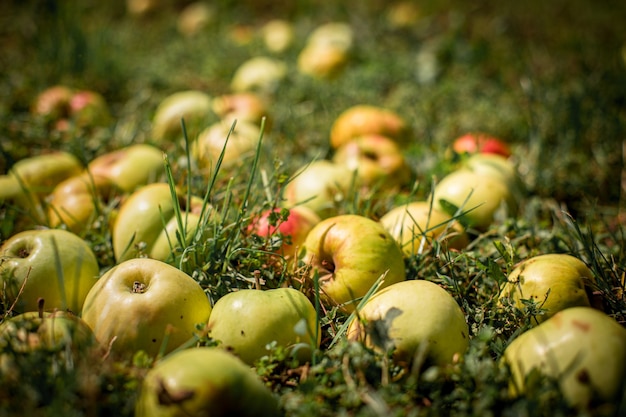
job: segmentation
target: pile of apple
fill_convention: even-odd
[[[156,361],[143,384],[137,406],[137,416],[158,416],[180,406],[190,413],[207,409],[244,416],[241,406],[251,415],[279,415],[278,402],[251,370],[273,343],[285,348],[297,361],[306,362],[319,352],[322,337],[319,317],[333,309],[346,313],[346,339],[390,355],[399,364],[410,366],[418,358],[435,367],[462,361],[471,337],[465,315],[456,298],[435,283],[406,276],[405,260],[435,248],[460,251],[496,222],[516,213],[525,191],[511,158],[511,150],[502,140],[483,134],[466,134],[451,143],[451,152],[458,161],[455,169],[435,183],[427,198],[401,204],[376,219],[341,211],[353,191],[375,199],[409,186],[414,176],[404,153],[411,140],[408,124],[394,111],[371,105],[356,105],[339,114],[329,132],[332,158],[315,160],[296,170],[285,186],[280,206],[247,218],[246,234],[277,241],[272,250],[301,274],[291,286],[272,289],[236,289],[212,303],[199,283],[172,264],[193,239],[206,239],[216,215],[204,197],[191,195],[166,181],[165,153],[189,137],[194,166],[209,174],[219,165],[242,164],[256,153],[261,135],[271,127],[266,100],[248,89],[269,80],[235,74],[233,94],[213,98],[200,91],[182,91],[166,98],[155,111],[152,127],[153,145],[139,144],[99,156],[85,166],[69,153],[57,152],[20,161],[1,179],[0,199],[21,208],[24,229],[5,239],[0,250],[0,277],[3,306],[15,317],[6,318],[0,327],[0,349],[33,349],[89,346],[124,362],[141,350]],[[626,374],[626,330],[601,311],[591,307],[590,296],[594,286],[594,275],[581,260],[566,254],[549,254],[526,259],[512,272],[500,293],[499,303],[522,309],[529,300],[542,307],[532,327],[509,344],[502,361],[512,370],[511,395],[523,394],[526,376],[538,370],[558,379],[566,398],[574,405],[587,408],[593,401],[614,401]],[[107,218],[116,264],[103,271],[83,234],[91,224]],[[349,34],[336,27],[333,41],[316,34],[309,45],[328,54],[349,50]],[[19,374],[10,356],[0,353],[0,369]],[[216,342],[216,347],[199,346],[207,336]],[[68,97],[56,88],[64,104]],[[34,107],[42,115],[44,103]]]

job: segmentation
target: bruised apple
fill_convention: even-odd
[[[309,266],[308,276],[311,280],[318,276],[321,297],[329,306],[338,306],[348,311],[353,311],[361,298],[366,295],[382,276],[379,289],[405,279],[405,269],[403,253],[398,244],[379,222],[360,215],[346,214],[328,218],[315,225],[305,239],[303,262]]]
[[[310,360],[312,351],[320,345],[321,331],[318,323],[314,306],[302,292],[292,288],[277,288],[268,290],[244,289],[226,294],[215,303],[209,321],[210,337],[220,342],[220,346],[232,352],[246,363],[252,365],[263,356],[268,354],[267,345],[274,342],[279,346],[289,349],[292,355],[302,360]]]
[[[384,352],[392,351],[394,359],[400,363],[411,363],[414,358],[423,351],[432,364],[441,366],[452,363],[457,356],[464,354],[469,344],[469,328],[462,310],[454,298],[443,288],[432,282],[424,280],[407,280],[390,286],[373,295],[359,311],[359,318],[351,322],[347,332],[348,339],[363,341],[366,345]]]
[[[197,347],[179,351],[168,356],[161,360],[149,371],[141,384],[134,416],[139,417],[209,416],[272,417],[281,416],[277,399],[252,369],[232,354],[216,347]]]
[[[107,346],[111,346],[111,352],[116,356],[128,358],[138,351],[143,349],[149,356],[154,357],[161,353],[168,353],[195,337],[199,326],[204,326],[208,321],[211,310],[210,301],[201,286],[191,277],[179,269],[160,261],[147,258],[138,258],[119,263],[101,276],[88,294],[84,303],[81,316],[93,331],[97,340]]]

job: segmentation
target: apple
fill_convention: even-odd
[[[303,206],[310,208],[322,219],[335,215],[339,212],[340,205],[346,201],[355,181],[354,173],[348,168],[328,160],[315,160],[301,168],[289,179],[284,188],[284,207]]]
[[[133,16],[138,17],[143,17],[155,12],[165,6],[165,0],[125,0],[126,7],[127,13]]]
[[[234,129],[231,134],[232,123],[227,121],[219,121],[208,127],[200,133],[197,139],[192,145],[192,155],[202,169],[214,169],[223,150],[225,149],[221,167],[225,169],[243,164],[247,160],[255,156],[257,148],[262,136],[261,128],[257,125],[249,122],[241,121],[236,122]]]
[[[324,79],[333,78],[340,74],[347,64],[349,59],[348,52],[344,49],[333,44],[311,44],[306,46],[299,52],[297,63],[298,70],[302,73],[317,78]]]
[[[356,137],[336,148],[332,160],[336,163],[347,167],[356,173],[356,177],[359,183],[367,187],[373,187],[378,186],[386,188],[392,188],[406,184],[410,180],[411,172],[401,149],[395,141],[387,137],[375,134]]]
[[[138,258],[121,262],[110,269],[100,278],[88,293],[81,314],[84,321],[91,327],[97,340],[104,345],[110,346],[115,355],[128,358],[138,351],[143,349],[149,356],[154,357],[161,353],[167,354],[191,339],[198,332],[197,326],[207,324],[211,310],[210,301],[201,286],[192,278],[182,271],[161,261],[147,258]]]
[[[394,29],[414,28],[422,16],[422,11],[418,5],[411,1],[404,0],[402,1],[398,1],[391,4],[387,7],[386,14],[386,22]]]
[[[436,209],[427,201],[414,201],[393,208],[381,217],[380,221],[383,226],[401,246],[405,256],[417,255],[425,252],[432,244],[435,239],[441,242],[447,247],[460,250],[467,246],[469,239],[462,226],[445,212]]]
[[[492,177],[503,180],[511,188],[519,188],[521,193],[523,186],[521,182],[515,164],[509,159],[497,154],[476,153],[469,156],[461,163],[460,167],[469,169],[478,174]]]
[[[179,351],[165,357],[149,370],[141,384],[135,410],[135,417],[213,416],[229,416],[252,417],[260,416],[277,417],[281,415],[278,400],[250,367],[230,353],[215,347],[196,347]]]
[[[588,294],[592,293],[595,286],[595,279],[592,272],[583,261],[571,255],[556,253],[550,253],[535,256],[520,262],[509,275],[501,291],[499,299],[501,304],[506,300],[511,302],[521,311],[524,307],[522,300],[532,300],[540,307],[546,310],[544,314],[533,316],[533,324],[541,323],[563,309],[576,306],[591,306]]]
[[[261,29],[261,34],[265,47],[270,51],[276,53],[283,53],[293,44],[295,36],[295,31],[293,25],[288,21],[281,19],[272,19],[264,24]]]
[[[178,31],[183,35],[187,37],[192,37],[198,34],[214,21],[216,13],[213,7],[204,2],[196,1],[185,6],[180,12],[176,22]]]
[[[199,132],[209,124],[213,117],[212,110],[212,97],[208,94],[202,91],[196,90],[185,90],[176,92],[169,95],[160,102],[155,111],[152,121],[152,128],[151,139],[157,144],[165,146],[179,141],[183,139],[182,120],[184,120],[186,130],[190,141],[194,140]]]
[[[308,233],[321,219],[313,210],[304,206],[296,206],[289,209],[285,208],[281,209],[279,208],[269,209],[252,218],[247,230],[248,234],[254,234],[272,241],[277,238],[280,243],[274,251],[288,261],[296,259],[298,253],[301,248]],[[270,242],[271,246],[275,245],[275,242]]]
[[[248,365],[254,365],[257,360],[268,354],[267,345],[275,341],[278,346],[290,349],[294,356],[304,361],[310,360],[313,349],[319,347],[321,339],[321,331],[313,304],[303,293],[293,288],[278,288],[266,290],[243,289],[229,293],[218,299],[213,308],[209,321],[210,337],[220,342],[220,346],[232,352]]]
[[[311,32],[307,38],[306,43],[309,46],[333,46],[344,51],[350,50],[353,46],[354,34],[352,27],[348,24],[344,22],[328,22],[317,27]]]
[[[385,352],[392,351],[394,360],[400,363],[410,364],[419,354],[425,354],[430,363],[437,366],[443,366],[454,362],[457,357],[464,354],[469,344],[469,329],[464,313],[452,295],[433,282],[422,280],[407,280],[390,285],[372,296],[358,312],[358,318],[350,322],[347,332],[347,338],[364,342],[367,346]]]
[[[314,226],[307,236],[303,249],[303,261],[308,267],[308,278],[313,279],[316,273],[319,279],[320,295],[326,304],[339,307],[349,312],[353,311],[360,300],[382,276],[380,289],[405,279],[405,269],[403,253],[398,244],[379,222],[360,215],[344,214],[325,219]]]
[[[213,110],[227,125],[231,126],[234,121],[249,122],[260,126],[264,117],[266,119],[265,124],[266,132],[270,128],[268,112],[268,107],[265,99],[258,94],[253,92],[240,92],[242,93],[224,94],[213,99],[212,106]]]
[[[55,121],[61,119],[67,118],[69,114],[69,104],[74,92],[72,89],[64,85],[56,85],[45,89],[36,96],[31,106],[31,113],[44,118],[48,121]]]
[[[265,56],[256,56],[246,61],[237,68],[230,83],[231,88],[234,92],[255,91],[266,93],[271,93],[275,91],[279,84],[287,74],[287,66],[283,61]]]
[[[502,361],[509,366],[511,373],[511,393],[515,396],[521,395],[527,392],[531,375],[536,372],[556,379],[563,395],[570,405],[579,409],[586,409],[592,406],[610,405],[617,406],[623,398],[626,375],[626,329],[612,318],[603,312],[589,307],[580,306],[564,309],[535,327],[521,334],[506,347]]]
[[[497,212],[503,207],[511,214],[517,211],[517,202],[515,198],[515,191],[505,180],[489,175],[483,175],[467,168],[461,168],[451,172],[436,184],[430,197],[435,209],[454,215],[460,209],[463,214],[459,220],[469,227],[479,230],[486,230],[495,220]]]
[[[69,118],[74,125],[81,128],[101,126],[106,126],[111,122],[112,118],[106,100],[100,93],[89,90],[79,90],[74,93],[71,98],[69,104]]]
[[[394,111],[373,105],[360,104],[348,108],[341,113],[334,121],[331,127],[330,138],[331,146],[335,149],[356,137],[373,134],[389,137],[402,145],[409,141],[409,130],[408,125],[403,118]]]
[[[25,230],[15,234],[5,241],[0,248],[0,276],[4,304],[9,307],[15,304],[14,311],[18,312],[37,311],[39,298],[44,299],[46,308],[50,310],[57,309],[77,312],[81,310],[85,298],[99,276],[99,266],[96,257],[87,242],[71,232],[59,229]]]
[[[143,186],[130,195],[121,205],[112,227],[112,241],[115,258],[119,262],[143,255],[166,262],[173,254],[174,250],[180,249],[177,234],[184,237],[185,242],[189,243],[195,234],[199,222],[203,201],[194,195],[190,200],[190,207],[186,207],[188,198],[176,189],[178,201],[173,199],[170,185],[166,183],[154,183]],[[176,215],[176,204],[180,206],[183,225],[185,232],[179,231],[179,224]]]
[[[511,156],[511,150],[508,144],[496,137],[487,134],[485,133],[476,132],[472,133],[467,133],[456,138],[452,144],[452,149],[455,153],[460,154],[467,153],[472,154],[479,153],[500,155],[507,158]]]

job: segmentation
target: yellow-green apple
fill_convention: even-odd
[[[230,84],[231,88],[234,92],[255,91],[266,93],[272,93],[278,86],[287,74],[287,64],[281,60],[264,56],[258,56],[249,59],[240,65],[236,70]]]
[[[342,50],[347,51],[351,49],[353,45],[354,35],[353,29],[349,24],[342,22],[328,22],[316,27],[309,35],[306,40],[307,45],[323,46],[324,45],[331,45]]]
[[[515,191],[503,179],[488,175],[483,175],[467,168],[461,168],[451,172],[435,185],[433,192],[430,197],[436,209],[453,215],[459,210],[464,213],[459,219],[468,226],[480,230],[485,230],[494,222],[496,214],[501,207],[507,208],[509,214],[517,211],[517,202],[515,198]]]
[[[287,261],[294,260],[302,246],[307,235],[314,225],[320,222],[321,218],[310,208],[303,206],[295,206],[289,209],[285,208],[269,209],[252,218],[247,230],[248,234],[254,234],[269,240],[269,244],[277,254],[281,255]]]
[[[289,179],[284,190],[284,206],[289,207],[300,205],[311,209],[323,219],[337,214],[342,203],[346,201],[355,181],[354,173],[348,168],[328,160],[315,160],[301,168]]]
[[[570,307],[559,312],[539,325],[521,334],[508,345],[504,351],[503,360],[509,367],[511,372],[511,381],[510,390],[513,396],[522,395],[528,391],[531,375],[538,373],[556,379],[565,400],[578,409],[586,409],[593,406],[616,407],[623,397],[626,374],[626,329],[612,318],[603,312],[589,307]]]
[[[401,0],[388,5],[385,15],[387,23],[394,29],[398,29],[414,27],[423,15],[420,6],[411,1],[405,0]]]
[[[336,148],[356,137],[371,134],[376,134],[388,137],[396,141],[401,145],[409,142],[408,125],[405,120],[394,111],[384,108],[372,105],[359,104],[348,108],[341,113],[334,121],[331,127],[330,138],[331,147]]]
[[[4,302],[8,306],[15,304],[14,311],[18,312],[37,311],[40,297],[45,301],[45,307],[51,310],[56,309],[80,312],[86,295],[95,283],[99,275],[99,267],[98,262],[89,244],[78,236],[68,231],[60,229],[39,229],[24,231],[14,234],[0,246],[0,277]]]
[[[20,375],[23,371],[22,361],[33,361],[29,357],[31,353],[45,353],[52,367],[76,366],[77,362],[88,357],[90,353],[96,351],[98,344],[90,327],[78,316],[66,311],[57,310],[53,312],[33,311],[20,314],[4,320],[0,325],[0,367],[3,377],[19,381]],[[48,372],[56,372],[53,368]],[[41,365],[41,361],[37,363]]]
[[[398,244],[380,223],[364,216],[351,214],[344,214],[325,219],[314,226],[307,236],[304,245],[303,261],[308,267],[308,278],[313,279],[317,275],[319,280],[320,294],[325,303],[332,306],[339,306],[347,311],[353,311],[358,303],[378,281],[381,276],[380,289],[405,279],[405,269],[403,253]]]
[[[386,352],[393,351],[393,358],[400,363],[410,363],[420,354],[425,354],[430,363],[439,366],[452,363],[457,356],[464,354],[469,344],[469,330],[464,313],[452,295],[435,283],[424,280],[407,280],[392,285],[373,295],[359,311],[358,317],[353,320],[348,327],[347,336],[349,340],[358,340],[373,348]]]
[[[267,345],[275,341],[278,346],[289,349],[294,357],[304,361],[310,360],[312,351],[320,346],[321,332],[314,306],[303,293],[295,289],[286,287],[266,290],[247,289],[231,292],[223,296],[214,304],[209,321],[209,334],[213,340],[220,341],[220,346],[232,352],[247,364],[252,365],[259,359],[268,354]]]
[[[590,306],[589,294],[593,292],[595,285],[595,278],[591,271],[583,261],[571,255],[559,253],[549,253],[535,256],[520,262],[509,275],[500,294],[500,302],[509,301],[520,310],[524,308],[523,300],[531,300],[544,310],[544,314],[533,316],[533,323],[537,324],[544,321],[563,309],[576,306]]]
[[[250,122],[238,121],[235,125],[234,129],[231,134],[232,123],[228,121],[218,121],[205,129],[199,135],[197,139],[192,145],[192,155],[202,169],[214,169],[220,155],[224,149],[224,154],[222,162],[222,167],[227,168],[243,163],[251,158],[255,155],[259,141],[261,138],[261,127]]]
[[[154,13],[160,9],[163,9],[165,5],[165,0],[125,0],[127,13],[131,15],[137,17],[143,17],[148,15]]]
[[[458,137],[452,142],[452,149],[455,153],[460,154],[468,153],[471,154],[480,153],[500,155],[507,158],[511,155],[511,150],[508,144],[496,137],[479,132],[465,134]]]
[[[525,191],[525,187],[518,173],[516,165],[508,158],[495,154],[476,153],[463,160],[460,166],[481,175],[489,176],[503,180],[508,186],[516,201],[520,201],[524,197]]]
[[[427,251],[435,240],[441,242],[447,247],[460,250],[467,246],[469,239],[462,226],[448,214],[433,207],[428,201],[414,201],[393,208],[381,217],[380,221],[383,226],[398,242],[406,256],[416,255]]]
[[[141,384],[135,410],[135,417],[213,416],[268,417],[277,417],[282,415],[279,410],[278,400],[254,371],[231,353],[215,347],[196,347],[179,351],[165,357],[149,370]]]
[[[212,108],[216,115],[230,127],[234,121],[249,122],[260,126],[263,118],[266,118],[265,125],[266,132],[270,127],[270,122],[268,114],[268,107],[265,99],[257,93],[251,92],[239,92],[241,93],[224,94],[213,99]]]
[[[180,141],[183,137],[182,124],[181,120],[184,120],[186,130],[190,141],[194,140],[199,132],[209,124],[213,117],[211,105],[212,101],[212,97],[208,94],[202,91],[196,90],[186,90],[173,93],[163,99],[157,107],[152,120],[152,128],[151,139],[156,143],[165,146]]]
[[[69,119],[75,126],[83,128],[103,126],[107,126],[112,120],[108,105],[105,99],[100,93],[89,90],[81,90],[74,92],[69,103]]]
[[[331,44],[311,44],[305,46],[300,52],[298,56],[297,63],[298,70],[302,73],[313,77],[323,79],[332,78],[340,74],[347,64],[349,59],[348,51],[338,46]]]
[[[177,200],[173,198],[169,183],[152,183],[139,188],[122,203],[112,226],[112,241],[115,258],[119,262],[143,255],[163,261],[168,261],[176,249],[180,247],[178,236],[188,245],[196,232],[200,217],[202,206],[202,200],[194,196],[190,199],[188,208],[186,195],[176,189]],[[182,225],[185,231],[179,230],[179,223],[176,214],[176,205],[180,206]]]
[[[54,85],[56,86],[49,87],[40,92],[35,98],[31,106],[31,113],[44,118],[48,121],[55,121],[69,117],[69,104],[74,92],[72,89],[64,85]]]
[[[285,52],[293,43],[295,38],[295,32],[293,24],[286,20],[280,19],[272,19],[264,24],[261,28],[261,34],[265,46],[270,52],[279,53]]]
[[[183,8],[179,13],[176,22],[177,29],[183,36],[192,37],[200,33],[212,23],[215,19],[216,11],[212,6],[202,1],[194,1]]]
[[[199,283],[182,271],[164,262],[147,258],[138,258],[119,263],[102,275],[88,293],[84,303],[81,316],[93,331],[97,340],[104,345],[110,346],[114,355],[128,358],[141,349],[153,358],[160,353],[168,353],[197,336],[199,326],[207,325],[212,305]]]
[[[406,184],[410,179],[411,171],[402,151],[397,142],[387,137],[375,134],[369,134],[362,136],[356,137],[340,146],[336,149],[332,159],[335,163],[346,166],[354,172],[359,183],[367,187],[376,187],[391,188]]]

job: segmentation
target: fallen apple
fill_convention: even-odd
[[[313,210],[304,206],[296,206],[289,209],[286,208],[282,209],[278,208],[265,210],[257,216],[253,217],[248,227],[247,232],[262,237],[271,241],[275,239],[279,239],[279,246],[273,250],[287,261],[295,260],[298,253],[301,248],[308,233],[321,219]],[[271,247],[275,245],[275,242],[270,242]]]
[[[215,19],[216,11],[213,7],[202,1],[195,1],[185,6],[178,15],[176,22],[177,30],[183,35],[187,37],[192,37],[200,33],[212,23]]]
[[[411,364],[419,355],[424,355],[431,364],[442,366],[452,363],[464,354],[469,344],[469,328],[462,310],[451,294],[433,282],[422,280],[405,280],[391,285],[372,296],[358,312],[358,318],[352,321],[348,327],[347,339],[363,341],[368,346],[386,353],[393,352],[394,359],[399,363]]]
[[[306,44],[310,46],[332,46],[340,49],[344,51],[348,51],[352,48],[354,39],[354,32],[351,26],[346,22],[330,22],[317,26],[309,35],[306,40]]]
[[[165,146],[181,141],[183,137],[182,123],[184,122],[189,141],[195,140],[198,133],[208,125],[212,119],[212,97],[208,94],[202,91],[196,90],[186,90],[173,93],[164,98],[159,104],[156,109],[152,121],[152,130],[151,139],[157,144]]]
[[[536,324],[544,321],[563,309],[576,306],[590,306],[589,295],[595,287],[595,279],[593,274],[583,261],[571,255],[554,253],[534,256],[519,263],[509,275],[503,287],[499,297],[501,305],[506,300],[522,311],[524,307],[524,300],[531,300],[545,311],[544,314],[533,316],[533,323]]]
[[[268,106],[265,99],[256,93],[250,92],[237,93],[221,95],[213,99],[212,106],[213,110],[222,121],[230,127],[234,121],[249,122],[260,126],[264,117],[265,119],[265,128],[267,132],[271,128],[271,123]]]
[[[136,403],[135,416],[140,417],[208,416],[277,417],[281,415],[277,399],[250,367],[228,352],[214,347],[196,347],[174,353],[161,360],[149,371],[141,383],[139,395]]]
[[[13,310],[17,312],[37,311],[39,299],[44,299],[46,308],[50,310],[56,309],[80,312],[85,298],[99,276],[99,264],[92,250],[87,242],[71,232],[59,229],[42,229],[24,231],[14,234],[0,246],[0,277],[4,306],[14,306]]]
[[[278,288],[267,290],[243,289],[228,293],[217,300],[212,310],[209,322],[209,335],[215,340],[220,342],[220,346],[232,352],[247,364],[254,365],[257,360],[268,354],[267,346],[273,342],[282,347],[290,350],[292,355],[303,361],[310,360],[313,350],[319,347],[321,338],[321,331],[313,304],[302,292],[292,288]]]
[[[378,135],[385,136],[394,140],[403,145],[409,142],[409,130],[408,125],[403,118],[393,111],[382,107],[371,105],[360,104],[351,107],[343,111],[334,121],[331,127],[330,138],[331,147],[336,148],[356,137],[373,134]]]
[[[496,137],[483,133],[467,133],[455,139],[452,144],[452,149],[455,153],[460,154],[466,153],[473,154],[477,153],[490,154],[496,154],[507,158],[511,156],[511,150],[508,144]]]
[[[346,167],[327,160],[316,160],[301,168],[289,179],[284,188],[284,207],[304,206],[310,208],[321,218],[326,218],[337,214],[341,206],[347,199],[355,183],[354,173]]]
[[[406,184],[411,176],[411,171],[402,151],[395,141],[384,136],[373,134],[356,137],[340,146],[336,149],[332,159],[336,163],[345,166],[354,171],[359,184],[369,187],[378,187],[389,189]]]
[[[84,128],[106,126],[113,120],[107,103],[105,99],[100,93],[89,90],[80,90],[73,93],[69,103],[69,119],[76,127]]]
[[[432,246],[433,241],[437,240],[446,247],[460,250],[467,246],[469,239],[462,226],[448,214],[436,209],[429,203],[425,201],[415,201],[391,209],[380,218],[380,222],[401,246],[406,257],[423,253]]]
[[[314,226],[307,236],[304,244],[302,261],[308,266],[308,277],[311,281],[317,276],[319,280],[320,295],[325,303],[331,307],[338,306],[346,311],[353,311],[358,303],[381,278],[380,289],[405,279],[405,269],[403,253],[398,244],[380,223],[363,216],[351,214],[344,214],[325,219]]]
[[[299,52],[297,63],[298,70],[302,73],[316,78],[327,79],[338,76],[347,65],[349,58],[348,52],[344,49],[338,46],[331,44],[311,44],[306,46]]]
[[[270,51],[276,53],[283,53],[293,44],[295,37],[295,31],[293,26],[289,21],[281,19],[272,19],[264,24],[261,29],[261,34],[265,47]]]
[[[249,59],[240,65],[236,70],[230,84],[231,88],[234,92],[255,91],[265,93],[271,93],[275,91],[279,84],[287,74],[287,65],[282,61],[277,59],[264,56],[258,56]]]
[[[56,86],[49,87],[40,92],[35,98],[31,106],[31,113],[37,116],[43,117],[48,121],[54,121],[69,117],[69,104],[74,92],[72,89],[64,85],[54,85]]]
[[[142,350],[152,357],[156,357],[160,353],[166,354],[194,338],[198,331],[197,326],[207,324],[211,310],[211,305],[207,296],[201,286],[190,276],[173,266],[157,260],[146,258],[138,258],[122,262],[107,271],[96,283],[87,295],[82,311],[81,317],[91,327],[97,340],[105,346],[110,346],[113,354],[123,358],[129,358],[136,352]]]
[[[556,380],[565,399],[573,406],[579,409],[587,409],[593,406],[607,405],[616,407],[623,398],[626,375],[626,329],[605,313],[590,307],[571,307],[560,311],[537,326],[521,334],[510,343],[504,351],[503,360],[509,367],[511,372],[510,392],[514,396],[522,395],[527,392],[531,375],[537,372],[541,375],[548,376]]]

